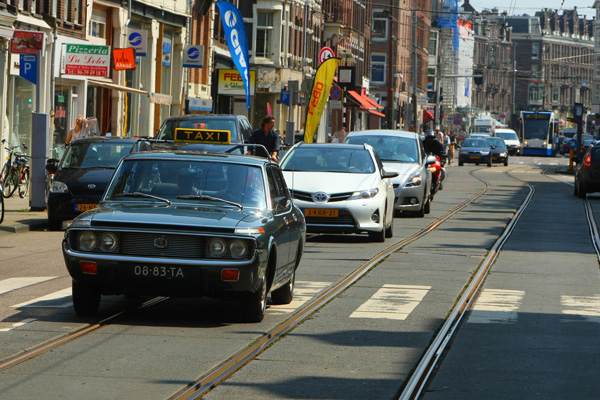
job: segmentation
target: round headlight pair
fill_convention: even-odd
[[[78,246],[81,250],[86,251],[91,251],[98,247],[105,252],[111,252],[115,250],[117,246],[117,237],[115,234],[106,232],[102,233],[98,236],[93,232],[89,231],[83,231],[78,234],[77,241]]]
[[[228,250],[232,257],[238,259],[242,258],[246,256],[248,252],[248,248],[247,244],[244,240],[238,239],[234,239],[227,243],[226,239],[220,238],[214,238],[209,241],[208,245],[208,249],[210,256],[215,257],[224,257]]]

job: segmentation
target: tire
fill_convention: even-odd
[[[374,232],[370,231],[368,232],[369,238],[369,240],[373,242],[377,242],[381,243],[385,241],[385,228],[381,228],[383,229],[380,231]]]
[[[458,166],[463,166],[464,164],[464,162],[463,161],[459,159]]]
[[[273,304],[290,304],[293,299],[293,292],[295,284],[295,268],[292,275],[287,283],[283,286],[275,291],[271,292],[271,299]]]
[[[418,211],[414,212],[414,216],[420,218],[424,217],[425,213],[425,204],[426,203],[422,202],[420,209]],[[426,197],[426,193],[424,193],[423,198],[423,202],[427,196]]]
[[[578,186],[579,184],[576,177],[575,180],[573,187],[574,187],[574,195],[577,196],[578,196]]]
[[[393,232],[394,218],[392,217],[389,227],[385,228],[385,238],[392,238],[393,236]]]
[[[508,166],[508,156],[504,161],[504,166]]]
[[[0,225],[3,221],[4,217],[4,198],[2,195],[2,193],[0,193]]]
[[[79,283],[73,279],[72,284],[72,300],[74,309],[77,315],[84,316],[92,316],[96,314],[98,310],[100,302],[101,294],[99,289],[91,285]]]
[[[63,223],[62,219],[58,218],[54,218],[48,217],[48,229],[51,231],[58,231],[62,229]]]
[[[430,199],[427,199],[427,200],[423,208],[423,210],[425,214],[429,214],[430,213],[430,209],[431,203]]]
[[[17,174],[15,170],[11,169],[10,169],[8,173],[5,176],[3,184],[4,190],[4,197],[7,198],[12,196],[16,189],[18,185],[17,184]]]
[[[19,194],[20,198],[25,198],[28,194],[29,190],[30,182],[29,170],[25,170],[24,172],[23,170],[23,175],[19,184]]]
[[[579,198],[585,199],[586,197],[586,191],[584,186],[582,182],[580,180],[578,184],[577,194]]]
[[[259,288],[255,293],[246,293],[241,300],[241,309],[243,313],[243,317],[246,322],[255,323],[261,322],[264,318],[266,311],[267,295],[266,280],[263,278]]]

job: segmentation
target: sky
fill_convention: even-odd
[[[563,14],[561,10],[573,10],[576,6],[579,16],[586,15],[587,20],[591,20],[597,14],[593,8],[594,0],[547,0],[543,1],[529,0],[469,0],[470,4],[480,13],[484,9],[491,9],[496,7],[500,12],[507,11],[509,15],[521,15],[526,14],[533,15],[544,8],[559,10],[559,14]],[[464,0],[458,0],[459,6],[464,4]]]

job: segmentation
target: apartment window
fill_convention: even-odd
[[[382,85],[386,83],[386,74],[387,54],[379,54],[375,53],[371,55],[371,64],[370,79],[373,84],[380,84]]]
[[[97,38],[106,39],[106,12],[98,10],[93,10],[89,26],[89,35]]]
[[[385,13],[381,10],[374,10],[373,12],[372,33],[371,37],[373,41],[382,41],[387,39],[388,35],[388,29],[389,19]]]
[[[539,44],[537,43],[533,43],[532,46],[532,59],[539,59]]]
[[[531,106],[542,106],[543,104],[543,98],[544,90],[543,86],[535,85],[533,85],[529,87],[528,99],[528,104]]]
[[[430,32],[430,36],[429,51],[430,56],[434,56],[437,55],[437,39],[438,33],[436,32]]]
[[[553,87],[552,90],[552,103],[553,105],[557,105],[559,103],[560,89],[559,87]]]
[[[257,31],[255,55],[257,57],[270,58],[271,50],[271,45],[273,26],[273,12],[263,12],[259,11],[257,15]]]

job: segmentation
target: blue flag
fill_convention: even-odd
[[[219,9],[228,47],[233,61],[243,80],[246,96],[247,109],[250,110],[250,91],[249,68],[248,41],[242,15],[236,6],[226,1],[217,1],[216,4]]]

